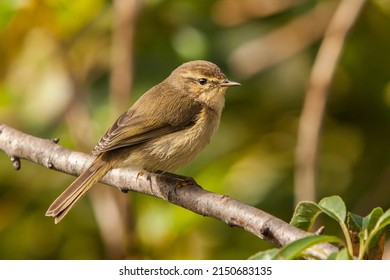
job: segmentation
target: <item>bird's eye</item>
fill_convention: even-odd
[[[208,81],[208,80],[204,78],[199,78],[201,79],[198,79],[199,84],[201,85],[205,85]]]

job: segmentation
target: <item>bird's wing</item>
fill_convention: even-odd
[[[95,155],[111,150],[123,147],[127,147],[139,144],[158,137],[189,127],[195,123],[198,115],[201,110],[201,106],[193,102],[185,102],[176,107],[171,100],[165,100],[170,98],[170,94],[156,96],[156,98],[140,99],[138,103],[120,116],[114,124],[108,130],[93,149],[92,154]],[[170,102],[168,108],[164,106],[159,106],[165,101]],[[185,114],[182,113],[185,109]]]

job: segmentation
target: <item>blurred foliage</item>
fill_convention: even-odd
[[[276,3],[291,3],[285,7],[267,11],[266,1],[250,1],[218,0],[212,1],[138,0],[139,8],[134,31],[134,81],[131,93],[131,102],[164,78],[181,63],[193,59],[205,59],[217,63],[231,80],[240,82],[242,86],[228,91],[220,129],[212,142],[193,163],[177,172],[193,177],[206,189],[225,194],[262,209],[287,221],[294,211],[294,155],[297,125],[309,75],[321,38],[291,56],[252,75],[243,75],[230,61],[233,52],[248,41],[270,34],[327,0],[308,0],[272,1]],[[112,0],[14,0],[0,2],[0,122],[42,138],[60,137],[62,146],[88,152],[103,132],[117,117],[113,109],[109,89],[111,65],[110,50],[114,14]],[[368,2],[349,36],[332,86],[321,138],[318,198],[331,195],[340,195],[351,211],[365,217],[373,207],[390,208],[390,150],[388,146],[390,135],[390,0],[374,0]],[[43,216],[51,201],[75,178],[26,162],[22,162],[22,169],[16,172],[4,153],[0,152],[0,259],[112,259],[107,250],[88,195],[59,226]],[[125,257],[145,259],[243,259],[272,246],[248,233],[215,220],[197,215],[163,201],[140,194],[129,194],[134,227]],[[325,235],[336,228],[325,219],[320,222],[326,225]],[[269,52],[277,54],[281,46],[270,46]]]

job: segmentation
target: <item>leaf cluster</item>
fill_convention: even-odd
[[[328,259],[334,260],[341,259],[381,259],[384,251],[385,229],[390,223],[390,209],[384,212],[380,207],[374,208],[367,216],[363,217],[347,211],[346,206],[341,197],[337,196],[324,197],[319,203],[307,201],[300,202],[297,206],[290,223],[291,224],[305,231],[311,231],[319,215],[323,213],[338,223],[344,235],[344,239],[331,235],[314,234],[295,241],[283,247],[260,252],[249,258],[252,259],[281,259],[314,258],[308,254],[306,249],[320,243],[326,242],[340,244],[340,250],[328,256]]]

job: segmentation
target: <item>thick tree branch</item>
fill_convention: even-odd
[[[213,217],[233,226],[237,226],[277,246],[282,246],[310,234],[296,228],[281,220],[267,213],[226,196],[207,191],[196,185],[190,185],[183,187],[177,187],[181,180],[168,175],[148,173],[144,171],[127,168],[121,168],[110,171],[101,181],[125,192],[134,191],[154,196],[165,200],[199,214],[206,216]],[[0,123],[0,149],[7,153],[10,157],[25,159],[39,164],[48,168],[74,175],[80,174],[92,161],[93,157],[85,154],[67,149],[57,145],[55,141],[42,139],[28,135]],[[322,259],[326,258],[328,254],[337,250],[334,246],[327,244],[321,244],[310,250],[310,254]]]

